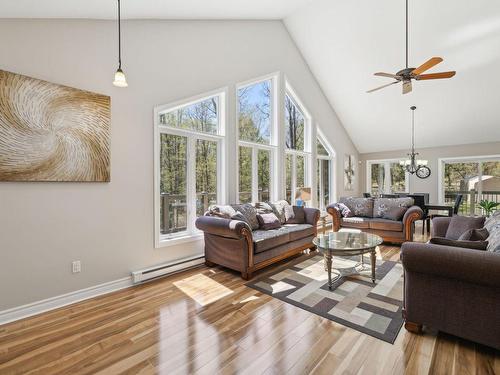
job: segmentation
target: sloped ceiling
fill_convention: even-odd
[[[422,81],[414,83],[414,92],[402,96],[400,84],[368,95],[365,91],[391,81],[372,74],[379,71],[394,73],[405,67],[405,37],[404,0],[315,0],[285,19],[285,24],[359,151],[364,153],[408,148],[410,140],[410,105],[416,105],[417,147],[430,147],[496,141],[500,140],[500,1],[482,0],[410,0],[410,66],[416,67],[433,56],[441,56],[445,61],[428,72],[456,70],[458,74],[450,80]]]
[[[281,19],[312,0],[121,0],[123,18],[172,19]],[[116,18],[116,0],[0,0],[0,18],[77,18],[110,19]]]

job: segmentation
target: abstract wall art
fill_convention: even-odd
[[[110,97],[48,82],[9,72],[0,70],[0,181],[43,181],[110,182]]]

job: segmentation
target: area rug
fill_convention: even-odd
[[[246,284],[247,286],[318,315],[377,338],[389,343],[393,344],[403,324],[402,313],[403,279],[403,269],[400,263],[392,261],[377,260],[376,267],[376,281],[374,285],[371,280],[370,259],[368,255],[364,258],[366,266],[361,275],[343,276],[335,283],[331,291],[328,287],[328,277],[324,267],[323,255],[313,255],[306,258],[302,257],[282,267],[272,271]],[[334,257],[334,267],[343,268],[344,275],[350,272],[349,267],[354,267],[361,257],[345,258]]]

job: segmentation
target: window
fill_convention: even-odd
[[[273,77],[241,85],[237,89],[238,131],[239,136],[238,171],[238,198],[240,203],[244,203],[271,200],[272,182],[271,168],[276,150],[276,143],[274,139],[276,122],[274,117],[276,77]]]
[[[408,175],[406,172],[405,167],[401,164],[399,160],[382,160],[378,161],[367,161],[367,182],[368,184],[367,189],[372,195],[376,196],[382,194],[386,194],[408,192],[409,182]]]
[[[223,173],[222,155],[223,145],[225,92],[220,92],[178,105],[162,106],[155,109],[156,126],[155,136],[155,189],[156,245],[161,247],[161,243],[178,237],[190,236],[196,233],[194,222],[197,217],[203,215],[210,205],[218,202],[222,199]]]
[[[309,116],[306,116],[302,106],[299,105],[299,102],[292,93],[289,87],[285,95],[285,118],[284,116],[285,124],[285,169],[286,179],[285,196],[287,201],[293,203],[298,196],[301,188],[310,187],[310,182],[308,166],[310,161],[310,147],[308,147],[310,134],[309,133]]]
[[[332,202],[333,186],[333,153],[327,150],[320,138],[318,137],[316,144],[317,154],[317,187],[318,207],[322,210],[326,210],[326,207]]]
[[[448,203],[453,203],[458,193],[463,195],[462,202],[458,213],[465,215],[479,215],[484,214],[478,204],[482,200],[500,202],[500,156],[493,157],[465,158],[448,159],[442,160],[442,167],[440,195],[441,199]]]

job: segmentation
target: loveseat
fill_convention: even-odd
[[[404,308],[403,313],[406,329],[413,332],[421,332],[423,325],[495,348],[500,349],[500,212],[500,210],[485,222],[483,228],[487,230],[486,247],[480,239],[474,241],[457,239],[457,236],[451,236],[449,232],[456,232],[458,223],[466,221],[457,217],[450,218],[444,217],[432,219],[432,237],[429,243],[406,243],[402,246],[401,255],[404,272]],[[464,226],[461,231],[469,231]],[[477,244],[468,244],[473,241]]]
[[[292,206],[287,207],[287,212],[293,212],[293,217],[287,216],[284,208],[287,204],[284,200],[276,204],[259,203],[254,205],[249,204],[213,207],[203,216],[196,219],[196,227],[204,232],[205,248],[205,261],[208,266],[219,265],[241,272],[242,279],[249,280],[255,271],[308,249],[316,249],[311,240],[317,235],[317,224],[321,212],[317,209]],[[263,230],[257,219],[258,214],[271,212],[276,214],[281,223],[278,229]]]
[[[346,197],[340,199],[338,203],[332,203],[327,208],[327,212],[332,216],[333,231],[338,231],[342,228],[346,228],[357,229],[362,231],[376,234],[382,237],[385,242],[402,243],[408,241],[413,241],[415,222],[423,217],[423,212],[421,208],[414,205],[413,198],[406,197],[402,198],[366,198]]]

